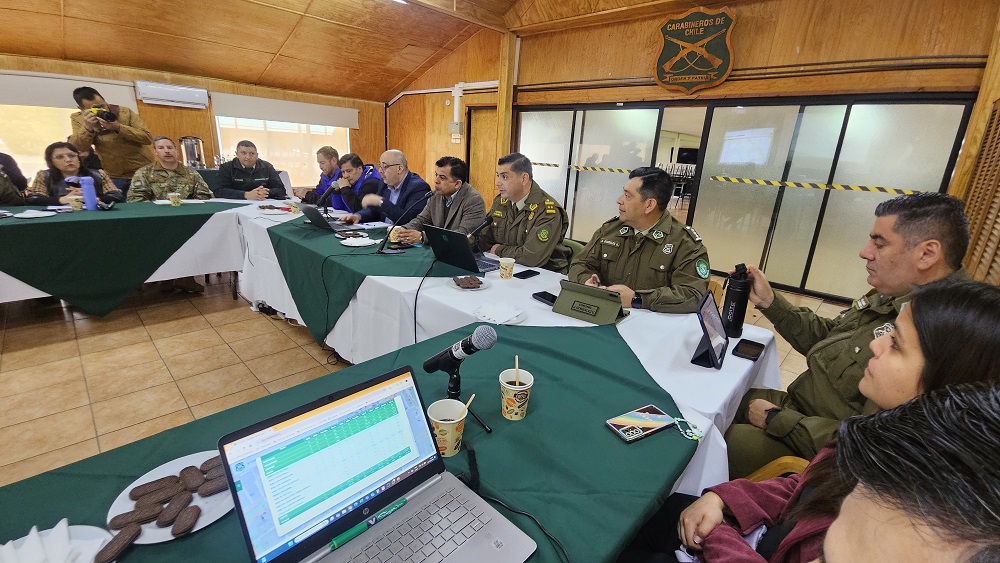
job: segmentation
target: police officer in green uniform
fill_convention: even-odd
[[[521,153],[513,153],[500,159],[497,167],[495,185],[499,192],[488,214],[493,220],[481,233],[479,241],[480,248],[502,257],[513,257],[518,264],[530,267],[540,267],[565,274],[572,252],[563,242],[568,226],[568,220],[565,209],[533,181],[531,161]]]
[[[654,167],[641,167],[632,171],[621,195],[618,199],[619,216],[604,223],[571,266],[568,276],[571,281],[609,289],[620,294],[623,307],[648,309],[659,312],[678,313],[693,313],[707,290],[710,271],[708,254],[700,236],[692,229],[679,223],[665,210],[673,190],[671,179],[665,171]]]
[[[874,288],[833,319],[822,318],[806,307],[794,307],[782,296],[773,292],[763,273],[753,266],[748,267],[753,283],[749,300],[773,323],[775,330],[806,358],[807,368],[788,388],[787,392],[753,388],[744,396],[733,424],[726,433],[731,479],[744,477],[778,457],[792,455],[810,459],[829,442],[843,419],[874,410],[874,406],[859,392],[859,384],[874,353],[869,346],[872,340],[894,329],[893,323],[913,288],[947,277],[968,278],[962,263],[969,240],[968,225],[962,202],[945,194],[920,192],[887,200],[878,205],[869,241],[859,254],[867,263],[868,283]],[[882,386],[890,382],[873,382]]]

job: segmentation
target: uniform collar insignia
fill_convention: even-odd
[[[619,234],[622,235],[627,235],[629,232],[629,227],[625,226],[624,226],[619,230]]]
[[[659,240],[663,238],[665,236],[663,232],[659,230],[654,230],[651,234],[652,234],[652,236],[655,240]]]

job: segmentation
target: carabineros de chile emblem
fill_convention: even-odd
[[[661,26],[664,46],[657,60],[654,76],[658,83],[668,89],[689,93],[720,84],[727,78],[732,69],[732,51],[729,34],[734,22],[731,11],[727,8],[716,10],[695,8],[679,16],[668,19]]]

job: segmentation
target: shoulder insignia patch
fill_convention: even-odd
[[[547,242],[549,239],[549,232],[547,228],[544,228],[539,230],[537,234],[537,238],[542,242]]]
[[[854,303],[854,307],[859,310],[867,308],[870,305],[866,297],[861,297]]]
[[[622,235],[627,235],[629,232],[629,227],[625,226],[624,226],[619,230],[619,234]]]
[[[668,255],[672,253],[674,249],[674,245],[671,243],[666,243],[662,249],[662,252],[666,255]]]
[[[658,240],[662,239],[665,236],[663,232],[659,230],[655,230],[651,233],[653,238],[653,239]]]
[[[703,259],[699,259],[696,263],[696,270],[699,276],[703,279],[708,279],[710,275],[710,269],[707,261]]]
[[[874,338],[878,338],[894,331],[894,325],[888,321],[887,323],[875,328],[873,331]]]

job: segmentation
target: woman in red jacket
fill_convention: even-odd
[[[707,562],[806,562],[818,558],[826,530],[836,516],[841,502],[855,484],[837,473],[833,443],[822,450],[802,473],[756,483],[741,478],[709,488],[677,517],[676,510],[663,510],[645,526],[635,547],[642,549],[643,540],[660,553],[641,558],[630,552],[619,561],[673,561],[669,539],[675,532],[689,553]],[[874,354],[859,385],[860,391],[881,409],[892,409],[922,394],[953,384],[1000,380],[1000,288],[983,283],[940,281],[916,290],[909,304],[898,315],[894,330],[870,343]]]

